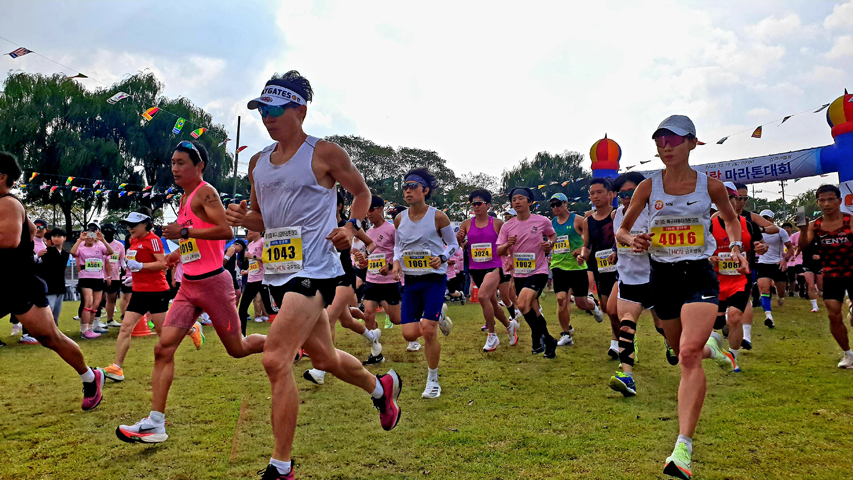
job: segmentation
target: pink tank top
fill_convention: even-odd
[[[200,276],[222,268],[226,240],[209,240],[190,238],[186,240],[180,240],[180,252],[184,275],[191,276]],[[217,225],[202,220],[192,212],[191,203],[195,194],[202,185],[209,185],[205,182],[201,182],[195,190],[185,197],[184,201],[178,212],[177,222],[184,228],[211,228]]]
[[[488,225],[482,228],[476,227],[476,218],[472,218],[470,224],[468,232],[469,268],[475,270],[501,267],[501,260],[497,255],[497,249],[496,242],[499,235],[495,232],[494,223],[494,218],[489,217]]]

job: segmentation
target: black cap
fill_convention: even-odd
[[[380,197],[376,195],[372,195],[372,200],[370,205],[370,209],[380,208],[384,208],[384,204],[385,204],[384,200]]]
[[[509,195],[510,202],[515,194],[520,194],[524,195],[528,198],[530,202],[534,202],[534,197],[533,190],[527,187],[516,187],[511,189]]]
[[[44,220],[40,218],[37,218],[37,219],[33,221],[33,224],[47,227],[48,225],[48,223]]]
[[[106,232],[109,231],[116,232],[116,227],[111,223],[107,223],[103,225],[101,230]]]

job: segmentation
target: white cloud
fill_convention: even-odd
[[[752,37],[762,41],[772,40],[789,37],[793,35],[798,35],[803,33],[803,26],[797,14],[792,13],[784,17],[778,19],[775,15],[762,20],[756,25],[745,27],[745,31]]]
[[[811,71],[801,76],[805,81],[817,83],[832,83],[840,81],[844,79],[846,75],[844,71],[837,68],[820,65],[815,65]]]
[[[766,117],[771,114],[771,110],[767,108],[755,108],[746,112],[746,116],[755,117],[759,118]]]
[[[853,56],[853,36],[848,35],[846,36],[841,36],[837,38],[832,48],[825,56],[830,59],[835,59],[844,57]]]
[[[853,0],[851,0],[844,4],[840,4],[835,6],[832,13],[824,19],[824,25],[826,28],[831,30],[836,29],[849,29],[853,28]]]

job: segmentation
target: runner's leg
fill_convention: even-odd
[[[41,345],[56,352],[59,356],[79,374],[83,374],[89,371],[82,352],[77,344],[62,333],[54,323],[52,314],[49,308],[33,306],[27,313],[17,315],[18,320]]]
[[[681,378],[678,393],[679,434],[687,437],[692,438],[704,403],[706,388],[706,379],[702,364],[702,360],[705,355],[705,345],[712,331],[717,311],[717,305],[710,303],[689,303],[682,306],[681,313],[681,318],[686,318],[691,320],[684,323],[677,319],[682,328],[677,347],[679,354],[681,373]]]

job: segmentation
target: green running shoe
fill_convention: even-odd
[[[722,347],[722,337],[716,332],[712,332],[711,335],[706,343],[714,353],[714,359],[722,369],[730,367],[734,370],[739,370],[736,362],[732,354],[728,351],[724,351]]]
[[[384,329],[389,329],[393,328],[394,325],[393,324],[390,320],[389,316],[386,313],[385,318],[385,322]]]
[[[612,390],[622,393],[624,397],[635,396],[636,394],[636,386],[632,376],[626,373],[617,371],[615,375],[610,378],[609,385]]]
[[[678,357],[665,339],[664,338],[665,343],[666,353],[666,358],[669,364],[673,366],[677,365],[680,362]]]
[[[692,473],[690,469],[691,459],[691,455],[685,443],[678,443],[675,447],[671,455],[666,460],[666,464],[663,473],[670,476],[685,480],[690,480],[692,476]]]

